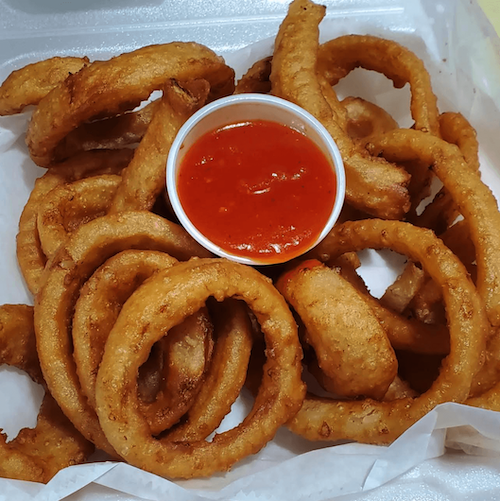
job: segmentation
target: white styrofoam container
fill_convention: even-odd
[[[355,444],[323,448],[323,444],[310,444],[283,430],[260,454],[241,463],[228,474],[209,479],[175,484],[124,465],[105,463],[75,467],[62,472],[47,486],[0,479],[0,499],[80,500],[109,499],[176,499],[189,500],[214,499],[360,499],[367,500],[412,499],[497,499],[500,486],[500,417],[494,413],[446,403],[418,423],[389,449]],[[272,40],[287,10],[288,0],[247,0],[228,2],[192,0],[147,1],[117,0],[0,0],[0,82],[13,70],[40,59],[56,55],[86,55],[93,59],[102,59],[149,44],[192,40],[205,44],[224,56],[240,76],[254,61],[272,51]],[[482,177],[500,198],[500,141],[500,42],[474,0],[326,0],[327,16],[322,25],[322,39],[349,33],[367,33],[395,39],[416,52],[428,66],[441,111],[461,111],[476,127],[481,146]],[[18,270],[15,254],[15,238],[19,217],[36,178],[45,172],[30,161],[24,142],[24,133],[30,112],[0,120],[0,303],[33,303]],[[0,367],[0,425],[13,437],[22,426],[34,426],[41,394],[15,370]],[[357,70],[338,85],[339,95],[360,95],[385,107],[404,126],[410,126],[407,89],[395,91],[385,78]],[[368,279],[380,276],[384,261],[372,260],[365,273]],[[477,455],[444,453],[444,443]],[[243,410],[237,407],[225,427],[238,418]]]

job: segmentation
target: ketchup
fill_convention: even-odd
[[[177,179],[179,199],[187,216],[198,230],[219,247],[234,255],[256,259],[263,263],[283,262],[299,255],[308,250],[322,231],[332,211],[336,194],[336,178],[331,164],[313,141],[295,129],[270,121],[257,120],[231,124],[203,135],[190,148],[182,160]]]

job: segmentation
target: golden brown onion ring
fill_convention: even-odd
[[[411,91],[411,100],[410,107],[412,116],[415,122],[415,129],[430,133],[439,137],[440,133],[438,116],[437,99],[433,92],[429,75],[422,61],[410,50],[393,41],[372,36],[352,35],[345,35],[332,40],[320,46],[318,57],[318,73],[324,75],[330,86],[334,85],[353,70],[360,67],[382,73],[388,78],[392,80],[395,87],[400,88],[409,82]]]
[[[89,64],[88,58],[70,57],[55,57],[27,65],[20,69],[12,72],[2,84],[0,87],[0,115],[11,115],[21,112],[27,105],[37,105],[49,92],[63,81],[70,75],[76,73]]]
[[[407,398],[389,402],[376,402],[369,399],[351,402],[308,396],[301,409],[288,425],[293,431],[311,440],[328,440],[347,439],[370,443],[390,443],[403,433],[407,428],[438,404],[445,402],[463,402],[467,398],[473,377],[481,363],[489,326],[483,304],[463,265],[430,230],[420,229],[405,222],[373,220],[347,222],[335,228],[319,246],[323,254],[334,257],[350,251],[357,251],[367,248],[390,248],[399,253],[406,255],[415,262],[420,262],[423,268],[441,287],[449,318],[450,342],[450,354],[444,359],[439,376],[427,392],[415,399]]]
[[[155,110],[153,117],[144,137],[135,152],[132,160],[122,174],[122,181],[112,202],[110,213],[117,213],[127,210],[150,210],[153,206],[157,197],[165,187],[165,168],[170,148],[180,128],[189,117],[205,103],[210,89],[207,80],[196,80],[180,84],[174,80],[169,80],[163,87],[164,94]]]
[[[23,428],[14,440],[7,442],[5,434],[0,433],[0,477],[47,483],[59,470],[71,465],[84,462],[93,451],[93,446],[82,437],[63,414],[50,394],[46,391],[38,416],[36,428]],[[0,309],[0,363],[16,367],[28,373],[33,380],[45,387],[37,356],[33,319],[33,308],[25,305],[2,305]]]
[[[145,280],[160,270],[168,268],[177,263],[176,259],[162,252],[129,250],[121,252],[107,260],[90,278],[83,287],[76,303],[72,327],[72,336],[74,348],[74,357],[81,387],[91,406],[95,409],[95,384],[99,367],[107,338],[125,302],[140,285]],[[140,398],[139,402],[141,411],[148,420],[152,433],[155,435],[177,423],[191,405],[193,398],[200,389],[212,349],[211,325],[205,312],[200,311],[172,329],[165,342],[158,347],[161,357],[159,367],[153,367],[154,372],[160,372],[158,384],[155,392],[147,387],[147,381],[139,380],[139,385],[145,388],[141,394],[152,393],[147,401]]]
[[[121,181],[121,177],[117,175],[100,175],[57,186],[46,195],[39,205],[37,221],[37,227],[42,251],[48,260],[52,257],[60,246],[65,242],[66,238],[80,226],[96,218],[106,214],[116,191]]]
[[[155,100],[139,110],[126,113],[120,115],[84,123],[68,134],[58,145],[55,152],[55,158],[62,159],[68,158],[85,151],[107,149],[111,150],[123,148],[133,144],[139,143],[144,135],[151,121],[160,100]]]
[[[407,82],[410,86],[411,94],[410,108],[412,116],[415,121],[414,128],[439,136],[440,132],[439,115],[436,99],[431,86],[430,77],[423,63],[413,52],[393,41],[370,36],[348,35],[330,41],[320,46],[318,60],[318,71],[328,82],[330,86],[335,84],[354,69],[360,67],[382,73],[387,77],[392,80],[395,87],[403,87]],[[407,165],[401,164],[411,175],[411,181],[408,187],[411,199],[411,207],[408,213],[413,214],[422,200],[429,195],[432,174],[427,165],[421,165],[419,161],[415,161]]]
[[[32,158],[37,165],[48,166],[54,161],[55,149],[61,140],[79,125],[96,117],[111,116],[133,109],[150,96],[151,92],[160,88],[168,78],[173,78],[182,81],[198,78],[206,79],[210,84],[212,98],[231,94],[234,89],[234,71],[224,64],[224,60],[206,47],[195,43],[172,42],[168,44],[147,46],[132,52],[122,54],[107,61],[97,61],[86,67],[77,74],[71,75],[40,102],[34,113],[28,128],[26,140]]]
[[[468,120],[461,113],[445,112],[440,115],[439,120],[440,130],[442,139],[450,143],[458,146],[466,162],[472,171],[479,172],[480,167],[478,155],[479,146],[477,139],[477,133]]]
[[[365,396],[380,399],[384,396],[397,373],[397,360],[386,333],[362,295],[345,279],[335,270],[329,268],[316,260],[307,260],[300,262],[293,268],[282,275],[275,284],[277,288],[299,316],[307,331],[306,341],[314,348],[320,369],[332,382],[334,393],[339,396],[348,397]]]
[[[478,143],[476,136],[476,132],[469,122],[459,113],[454,113],[448,112],[440,115],[439,120],[441,135],[444,140],[451,144],[455,144],[461,152],[466,163],[472,171],[479,172]],[[423,212],[420,216],[412,218],[412,222],[417,225],[433,229],[438,235],[444,232],[447,228],[453,224],[460,212],[450,193],[443,187],[438,193],[430,204],[426,206]]]
[[[500,326],[500,260],[497,253],[500,248],[500,215],[496,201],[491,191],[481,180],[478,173],[469,168],[458,148],[436,137],[413,130],[396,130],[381,136],[372,137],[367,147],[374,155],[380,154],[392,161],[421,159],[433,166],[433,171],[448,191],[469,226],[471,238],[475,247],[477,263],[477,289],[485,304],[489,320],[493,326]]]
[[[304,386],[301,380],[301,362],[302,354],[293,317],[284,300],[268,279],[252,268],[222,259],[194,259],[159,273],[140,288],[125,304],[108,339],[98,376],[96,392],[99,420],[110,442],[122,457],[131,464],[160,475],[172,478],[190,478],[227,470],[237,461],[260,450],[273,437],[279,427],[294,415],[302,403],[304,395]],[[211,295],[220,301],[228,297],[242,298],[258,318],[265,337],[267,358],[263,380],[251,411],[240,425],[214,437],[212,442],[203,441],[176,443],[151,437],[146,422],[137,410],[136,371],[146,357],[152,345],[164,336],[165,332],[182,319],[198,310]]]
[[[42,177],[37,179],[28,201],[22,213],[19,224],[19,231],[17,237],[17,258],[21,271],[29,289],[32,294],[37,294],[41,285],[40,281],[47,259],[41,247],[37,225],[37,217],[40,204],[51,190],[64,183],[68,183],[91,176],[102,174],[119,174],[132,158],[133,150],[124,149],[113,151],[100,151],[84,153],[49,169]]]
[[[52,394],[65,413],[85,437],[107,452],[115,454],[103,434],[94,411],[82,393],[74,361],[70,328],[73,311],[80,289],[94,271],[113,255],[126,249],[160,250],[180,259],[187,259],[194,255],[207,256],[207,251],[194,242],[181,227],[149,212],[129,212],[118,215],[107,215],[81,226],[66,242],[47,265],[44,285],[36,297],[35,312],[35,322],[40,363],[48,386]]]
[[[313,3],[308,0],[294,0],[290,5],[288,14],[281,25],[276,39],[271,72],[272,93],[293,102],[308,111],[323,124],[335,141],[342,155],[346,173],[346,200],[355,207],[375,216],[394,219],[402,218],[411,206],[407,187],[411,178],[406,171],[380,158],[373,158],[362,148],[355,144],[342,127],[345,118],[339,116],[346,113],[341,104],[331,109],[338,100],[333,90],[329,87],[330,99],[325,99],[328,83],[322,81],[321,73],[317,73],[319,24],[325,13],[325,7]]]

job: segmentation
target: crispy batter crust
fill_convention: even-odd
[[[94,411],[81,390],[74,361],[70,329],[73,309],[81,288],[94,271],[110,257],[126,249],[160,250],[180,259],[189,259],[192,255],[208,256],[208,252],[193,241],[181,227],[149,212],[130,212],[119,215],[108,215],[90,222],[78,229],[47,265],[44,284],[35,301],[35,321],[38,349],[41,366],[50,391],[65,413],[85,437],[107,452],[115,454],[103,434]]]
[[[67,237],[80,226],[107,213],[114,195],[121,181],[121,176],[108,174],[87,178],[70,183],[63,184],[56,187],[47,194],[41,202],[38,209],[37,228],[42,250],[47,260],[51,259],[60,246],[64,243]]]
[[[493,326],[500,326],[500,260],[497,255],[500,248],[500,213],[494,196],[491,191],[481,180],[478,173],[469,168],[458,148],[436,137],[414,130],[396,130],[381,136],[371,138],[367,146],[374,155],[380,154],[392,161],[400,161],[416,159],[423,159],[433,166],[433,171],[442,182],[469,226],[471,238],[475,246],[478,272],[477,284],[478,290],[485,304],[489,320]]]
[[[198,109],[205,104],[210,88],[207,80],[198,80],[187,82],[181,86],[177,81],[171,79],[163,87],[164,94],[156,108],[151,122],[141,142],[135,151],[133,159],[122,174],[122,182],[118,188],[110,209],[110,213],[117,213],[128,210],[150,210],[153,206],[157,197],[165,187],[165,168],[170,148],[179,130],[186,120]]]
[[[125,302],[144,281],[159,271],[173,266],[178,261],[164,252],[152,251],[127,250],[111,257],[93,274],[83,287],[75,307],[72,329],[75,362],[83,393],[87,396],[91,406],[95,409],[95,385],[98,371],[108,336]],[[147,418],[153,434],[157,434],[177,423],[191,405],[193,399],[200,390],[210,358],[212,345],[212,327],[206,311],[199,311],[181,324],[173,328],[164,342],[158,345],[159,357],[148,370],[147,375],[138,380],[139,391],[150,398],[139,400],[141,411]]]
[[[415,129],[430,133],[436,136],[440,137],[439,116],[436,97],[433,92],[429,75],[422,61],[410,50],[393,41],[372,36],[363,35],[346,35],[332,40],[320,46],[318,58],[318,72],[324,76],[330,85],[334,85],[353,70],[359,67],[380,72],[393,81],[395,87],[400,88],[409,82],[411,91],[410,111],[415,122]]]
[[[92,445],[83,438],[63,414],[50,394],[46,392],[37,420],[35,429],[23,428],[16,438],[7,443],[5,434],[0,433],[0,476],[10,478],[47,483],[61,468],[83,462],[93,451]],[[0,364],[8,364],[27,372],[34,381],[45,386],[38,360],[36,349],[32,307],[23,305],[2,305],[0,309]]]
[[[294,415],[302,403],[305,389],[301,379],[301,364],[302,354],[293,317],[284,300],[268,279],[249,267],[221,259],[193,259],[161,272],[141,287],[125,305],[108,339],[98,376],[96,394],[99,419],[107,437],[120,455],[132,464],[163,476],[174,478],[186,478],[205,476],[228,469],[237,461],[260,450],[273,437],[279,427]],[[134,375],[153,344],[164,336],[168,329],[199,309],[211,295],[219,301],[230,296],[243,299],[257,316],[266,340],[266,361],[263,380],[251,411],[240,425],[214,437],[213,442],[201,441],[179,443],[152,438],[144,419],[136,407],[137,395],[133,388]]]
[[[39,208],[45,198],[52,189],[64,183],[68,183],[94,175],[105,174],[119,174],[132,158],[133,151],[128,149],[112,151],[107,150],[84,153],[49,169],[44,175],[36,180],[35,185],[21,215],[19,223],[19,230],[16,240],[16,251],[18,263],[29,290],[33,295],[37,294],[41,286],[41,279],[47,259],[42,249],[38,232],[37,220]]]
[[[0,87],[0,115],[11,115],[21,112],[27,105],[36,105],[54,88],[62,82],[70,75],[76,73],[89,64],[88,58],[70,57],[56,57],[30,64],[18,70],[12,72],[2,84]]]
[[[324,254],[334,257],[350,251],[356,251],[366,248],[390,248],[409,257],[416,262],[420,262],[425,270],[440,286],[448,313],[450,336],[450,353],[444,360],[439,376],[428,391],[415,399],[407,398],[391,402],[376,402],[370,399],[359,401],[344,401],[308,396],[302,408],[290,422],[289,427],[295,432],[311,440],[328,440],[349,439],[367,443],[390,443],[427,412],[440,403],[447,402],[464,402],[468,395],[473,378],[482,361],[489,325],[482,302],[462,263],[431,231],[417,228],[407,223],[372,219],[364,221],[348,222],[334,229],[320,245]]]
[[[301,318],[307,331],[306,340],[314,349],[321,370],[331,379],[335,395],[347,397],[356,397],[363,396],[380,399],[384,396],[397,373],[398,365],[394,351],[384,330],[364,297],[345,279],[335,270],[327,267],[316,261],[304,261],[283,275],[276,283],[277,288]]]
[[[344,129],[345,119],[345,111],[338,101],[334,91],[318,70],[317,66],[319,45],[318,41],[319,31],[318,26],[325,13],[325,7],[313,3],[308,0],[294,0],[290,5],[288,14],[281,25],[276,39],[271,72],[272,93],[304,108],[322,123],[334,139],[342,155],[346,173],[346,199],[351,205],[368,213],[384,218],[397,219],[402,218],[411,206],[407,187],[411,178],[405,170],[389,163],[383,159],[370,156],[367,151],[355,144]]]
[[[29,124],[26,140],[32,159],[37,165],[44,166],[50,165],[54,161],[55,149],[60,141],[70,132],[82,123],[96,117],[111,116],[133,109],[149,97],[152,91],[160,88],[169,77],[182,81],[198,78],[203,78],[210,82],[212,97],[230,94],[234,89],[234,71],[224,64],[223,59],[204,46],[193,42],[186,43],[173,42],[168,44],[147,46],[132,52],[120,55],[107,61],[95,61],[77,74],[71,75],[40,102]]]

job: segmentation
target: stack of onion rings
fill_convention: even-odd
[[[105,61],[89,62],[87,58],[54,58],[14,72],[0,88],[0,114],[18,113],[27,105],[37,105],[28,129],[27,142],[32,160],[49,170],[37,182],[21,218],[17,243],[19,265],[35,298],[34,322],[38,356],[48,392],[36,431],[23,431],[15,442],[0,444],[9,456],[0,466],[1,475],[47,482],[60,467],[85,460],[90,441],[113,456],[168,478],[193,478],[227,470],[240,459],[261,449],[283,424],[309,440],[348,440],[389,444],[436,404],[451,401],[500,410],[500,240],[500,216],[495,198],[479,177],[478,144],[473,128],[461,114],[448,112],[440,115],[427,71],[419,57],[395,42],[370,36],[346,35],[320,45],[317,37],[325,9],[307,0],[294,0],[277,36],[273,55],[255,63],[234,87],[234,71],[209,49],[195,43],[174,43],[148,47]],[[340,222],[320,245],[292,264],[294,271],[269,266],[269,276],[285,276],[275,284],[255,269],[215,258],[193,241],[180,226],[155,214],[164,188],[164,165],[175,134],[189,116],[208,101],[234,92],[272,93],[299,104],[321,121],[337,142],[347,169],[347,203]],[[361,98],[349,97],[340,101],[333,86],[357,66],[385,74],[398,87],[410,85],[413,129],[404,129],[382,108]],[[372,296],[356,269],[361,265],[356,252],[365,248],[392,249],[409,257],[408,264],[380,300]],[[249,414],[239,426],[219,435],[216,431],[246,382],[257,397]],[[0,350],[5,363],[34,360],[32,313],[28,307],[15,307],[31,340]],[[56,461],[48,461],[39,437],[62,433]],[[301,371],[309,371],[329,397],[306,393]],[[444,186],[423,212],[419,208],[434,177]],[[67,424],[57,426],[50,420],[55,401],[79,432]],[[158,88],[164,92],[161,98],[137,109]],[[319,260],[312,271],[304,258]],[[1,307],[0,321],[11,311]],[[334,352],[339,339],[344,353]],[[425,374],[416,365],[433,367]],[[38,368],[33,379],[43,382]]]

